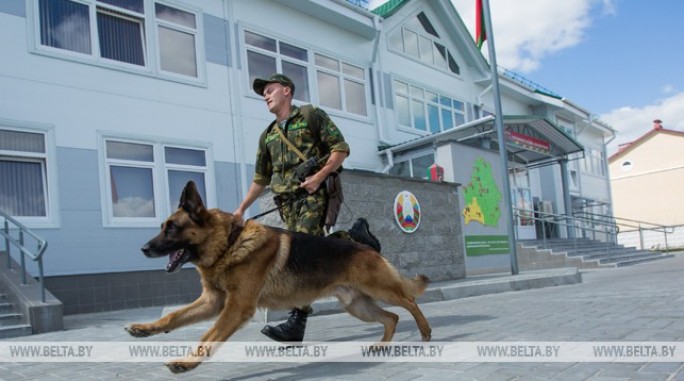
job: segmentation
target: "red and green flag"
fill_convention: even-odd
[[[480,50],[482,46],[486,39],[486,34],[484,18],[483,5],[483,0],[476,0],[476,26],[475,43]]]

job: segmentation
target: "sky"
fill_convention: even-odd
[[[617,145],[632,141],[651,130],[654,119],[661,119],[665,128],[684,132],[684,23],[680,21],[684,14],[684,0],[489,0],[491,11],[497,62],[499,66],[514,71],[552,91],[593,114],[616,131],[616,138],[608,145],[608,154],[615,152]],[[451,0],[467,28],[474,34],[475,22],[475,0]],[[370,8],[380,5],[385,0],[370,0]],[[482,47],[483,56],[487,57],[487,44]]]

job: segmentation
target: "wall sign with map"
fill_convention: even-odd
[[[510,253],[507,235],[500,235],[501,226],[500,225],[502,214],[501,206],[503,195],[497,184],[491,163],[482,157],[478,157],[474,162],[467,183],[463,188],[464,200],[464,206],[462,213],[464,220],[464,233],[467,229],[469,233],[464,234],[466,256],[473,257],[503,254]],[[465,228],[470,224],[478,223],[482,227]]]
[[[464,222],[466,225],[472,222],[478,222],[485,226],[490,226],[494,227],[498,226],[501,215],[500,203],[502,198],[502,193],[498,188],[492,172],[491,164],[483,158],[478,158],[473,165],[469,183],[463,189],[465,201],[465,207],[463,210]]]

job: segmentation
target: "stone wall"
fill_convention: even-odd
[[[451,280],[465,278],[465,265],[462,228],[459,212],[458,184],[448,183],[435,183],[422,180],[392,176],[357,170],[345,170],[342,174],[345,202],[342,208],[336,229],[343,230],[349,229],[358,217],[365,217],[368,221],[372,231],[382,243],[382,254],[406,276],[413,276],[420,273],[428,276],[432,281]],[[421,219],[418,229],[412,233],[404,233],[396,223],[393,210],[395,199],[398,193],[405,190],[409,191],[415,195],[421,207]],[[275,212],[260,219],[262,223],[275,226],[282,226],[279,215]],[[273,205],[270,194],[261,198],[260,203],[261,210],[270,209]]]

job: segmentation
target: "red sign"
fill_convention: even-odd
[[[546,154],[550,153],[550,145],[548,142],[526,135],[511,131],[506,131],[507,138],[511,143],[526,149],[539,152],[546,153]]]

